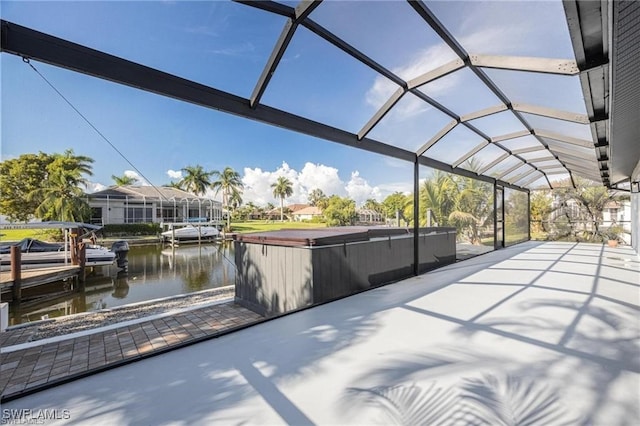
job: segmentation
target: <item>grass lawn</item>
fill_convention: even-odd
[[[269,222],[258,220],[255,221],[232,222],[232,226],[233,232],[241,233],[260,232],[284,229],[303,229],[322,228],[327,226],[323,223],[287,222],[283,222],[275,221]],[[40,229],[2,229],[0,232],[0,242],[5,241],[18,241],[24,238],[33,238],[47,241],[52,240],[51,235],[54,230]],[[155,238],[153,236],[145,238]],[[141,239],[146,237],[140,237]]]
[[[38,229],[0,229],[0,241],[17,241],[21,240],[25,238],[33,238],[43,240],[51,240],[51,235],[60,230]]]
[[[232,232],[243,233],[260,232],[284,229],[304,229],[323,228],[327,225],[323,223],[289,222],[272,221],[268,222],[261,220],[257,220],[255,221],[231,222]]]

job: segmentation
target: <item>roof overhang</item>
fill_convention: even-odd
[[[633,1],[572,1],[565,1],[564,5],[577,63],[581,73],[580,77],[594,140],[596,155],[599,165],[600,175],[604,184],[610,187],[616,183],[631,178],[640,160],[640,144],[638,140],[640,133],[640,79],[637,72],[640,67],[640,45],[636,42],[640,34],[640,3]]]

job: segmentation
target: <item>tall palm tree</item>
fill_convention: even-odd
[[[450,174],[436,170],[431,178],[425,181],[420,190],[420,215],[426,222],[427,210],[431,210],[432,217],[439,226],[447,226],[449,215],[454,209],[455,201],[458,191],[457,184]]]
[[[114,181],[117,186],[121,186],[132,185],[136,182],[136,178],[130,176],[124,175],[120,176],[112,175],[111,177]]]
[[[311,191],[308,195],[308,200],[310,205],[313,206],[321,207],[321,209],[323,204],[326,208],[326,202],[328,198],[321,189],[317,188]]]
[[[83,199],[84,191],[78,186],[87,184],[84,174],[92,175],[91,158],[83,156],[75,156],[72,150],[68,150],[63,154],[55,154],[53,160],[47,167],[47,176],[41,187],[30,192],[27,197],[28,201],[38,200],[38,205],[35,212],[36,217],[47,220],[74,221],[81,221],[88,217],[90,210],[88,203]]]
[[[221,171],[213,171],[212,175],[217,179],[209,185],[215,190],[217,195],[222,190],[223,206],[228,210],[227,221],[227,227],[230,228],[230,219],[229,208],[232,197],[241,200],[242,189],[244,186],[238,172],[227,166]]]
[[[161,186],[166,187],[178,189],[183,189],[180,181],[176,182],[175,181],[171,181],[168,183]]]
[[[458,187],[458,191],[455,195],[453,209],[449,215],[448,219],[449,223],[457,225],[460,234],[465,236],[471,244],[477,245],[481,245],[481,234],[483,229],[492,221],[493,203],[492,196],[493,188],[491,184],[467,177],[458,177],[454,178]]]
[[[283,214],[284,204],[284,199],[289,197],[293,194],[293,190],[292,183],[287,177],[280,176],[276,182],[271,185],[271,188],[273,188],[273,196],[276,198],[280,198],[280,209],[281,217],[280,221],[283,222],[284,218]]]
[[[69,179],[76,185],[86,185],[87,181],[84,177],[84,175],[91,176],[93,175],[92,167],[93,159],[87,156],[75,155],[73,149],[68,149],[62,154],[53,154],[54,159],[48,167],[59,168],[68,172],[67,177]]]
[[[210,178],[215,172],[206,172],[201,165],[189,166],[181,169],[185,174],[185,175],[178,184],[187,191],[197,195],[203,195],[211,184]]]
[[[242,204],[243,203],[241,191],[236,190],[231,193],[231,194],[229,198],[229,203],[231,207],[232,207],[234,211],[238,209]]]

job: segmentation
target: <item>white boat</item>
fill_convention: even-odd
[[[179,228],[171,229],[162,233],[163,239],[173,242],[207,240],[218,238],[221,232],[216,227],[210,226],[187,225],[187,226]]]
[[[34,239],[26,238],[16,243],[4,245],[0,246],[0,270],[5,271],[10,269],[10,250],[11,246],[19,246],[21,253],[21,269],[28,269],[67,265],[71,265],[70,255],[70,251],[65,249],[65,243],[49,243]],[[117,253],[99,245],[87,244],[86,249],[85,266],[91,267],[95,266],[112,265],[117,257]]]

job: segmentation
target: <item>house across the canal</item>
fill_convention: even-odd
[[[135,186],[127,185],[123,186],[114,186],[88,195],[88,200],[92,213],[91,222],[99,225],[114,224],[141,223],[188,222],[198,221],[215,222],[222,221],[223,211],[221,203],[209,198],[199,197],[180,189],[169,187]]]

